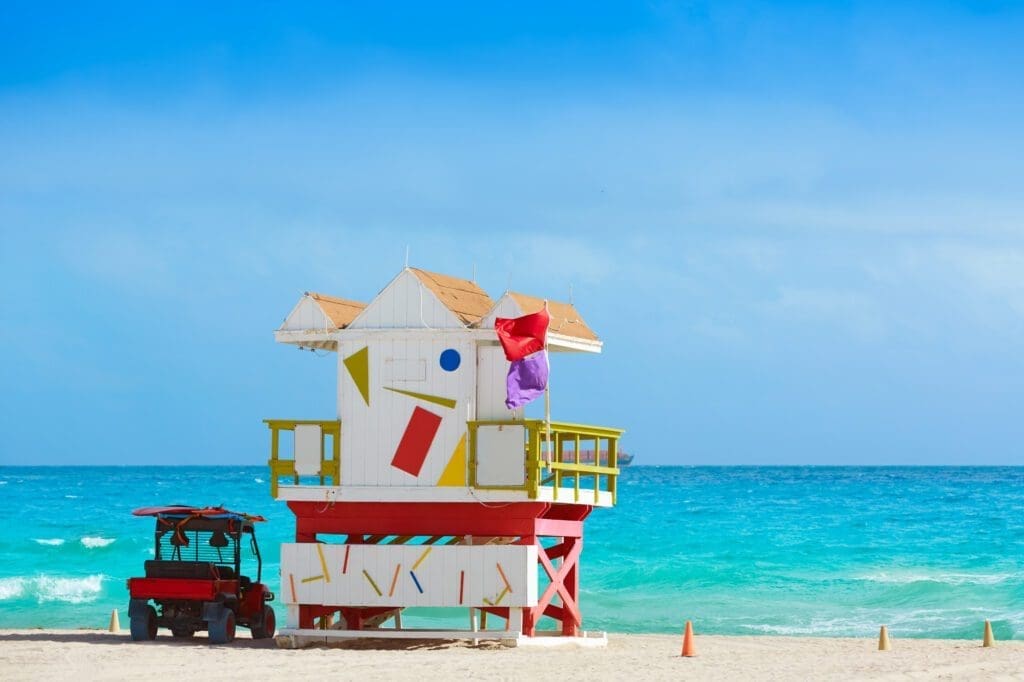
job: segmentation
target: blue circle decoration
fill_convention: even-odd
[[[461,365],[461,356],[457,350],[449,348],[443,351],[440,356],[440,365],[443,370],[450,372],[454,371]]]

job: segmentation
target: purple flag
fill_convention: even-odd
[[[508,409],[515,409],[528,403],[543,394],[548,382],[549,368],[547,353],[543,350],[527,356],[520,360],[512,361],[507,376],[506,384],[507,388],[507,396],[506,405]]]

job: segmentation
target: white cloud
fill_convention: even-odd
[[[710,318],[704,317],[696,320],[690,326],[691,331],[701,336],[703,336],[717,342],[729,344],[737,344],[745,340],[746,336],[743,330],[736,327]]]
[[[617,270],[615,261],[610,254],[595,245],[591,241],[575,237],[541,234],[525,234],[503,247],[514,255],[507,260],[516,267],[511,271],[512,289],[523,289],[527,282],[539,280],[567,281],[571,283],[597,285],[614,275]],[[487,239],[492,245],[494,240]]]
[[[936,247],[934,251],[939,260],[947,265],[960,278],[961,282],[976,293],[995,301],[1003,303],[1018,315],[1024,316],[1024,249],[987,247],[963,244],[947,244]]]
[[[66,261],[79,273],[111,283],[129,288],[125,293],[135,291],[168,293],[174,289],[174,277],[171,264],[174,245],[141,231],[128,231],[100,230],[96,232],[78,230],[64,236],[58,245],[58,250]]]
[[[777,297],[763,305],[764,312],[775,318],[797,322],[825,323],[850,332],[862,339],[875,341],[880,339],[887,333],[883,312],[877,303],[864,293],[852,290],[838,290],[834,289],[782,287]]]

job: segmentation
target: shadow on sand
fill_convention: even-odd
[[[152,646],[162,645],[169,646],[193,646],[251,648],[259,649],[276,648],[274,639],[256,640],[240,637],[230,644],[220,645],[210,644],[207,638],[201,634],[189,639],[175,639],[169,633],[161,630],[156,640],[149,642],[133,642],[127,632],[113,633],[95,630],[82,630],[78,631],[64,630],[22,630],[0,632],[0,643],[20,641],[31,642],[77,643],[86,644],[109,645]]]
[[[194,637],[186,639],[173,638],[169,632],[161,630],[156,640],[148,642],[133,642],[127,632],[113,633],[97,630],[21,630],[17,631],[0,631],[0,642],[47,642],[67,644],[75,643],[82,644],[105,645],[192,647],[258,649],[277,649],[276,639],[253,640],[247,637],[240,637],[230,644],[218,645],[210,644],[204,633],[199,633]],[[402,640],[382,639],[369,639],[337,640],[328,644],[316,643],[303,648],[323,648],[357,650],[407,651],[420,650],[442,650],[455,648],[496,649],[501,648],[500,644],[492,640],[481,641],[476,647],[470,641],[456,640]]]

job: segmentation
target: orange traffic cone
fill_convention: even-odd
[[[983,647],[995,647],[995,640],[990,621],[986,619],[984,626],[983,643]]]
[[[692,624],[688,619],[686,622],[683,639],[681,655],[683,657],[693,657],[697,655],[693,639],[694,638]]]
[[[891,649],[890,641],[886,625],[882,625],[880,629],[878,649],[880,651],[890,651]]]

